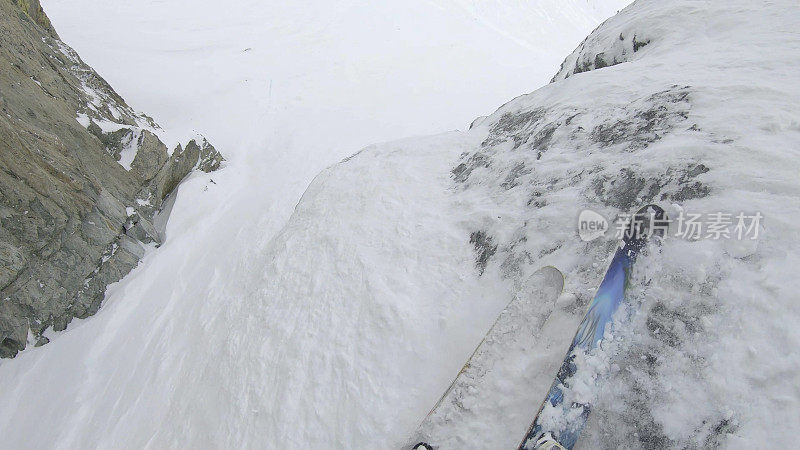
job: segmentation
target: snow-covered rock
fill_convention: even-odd
[[[126,208],[137,209],[140,227],[152,220],[165,198],[194,167],[208,172],[219,167],[223,157],[202,138],[171,155],[156,133],[162,132],[152,119],[133,110],[100,75],[82,61],[76,52],[59,39],[37,0],[0,2],[0,202],[0,358],[12,357],[31,343],[46,344],[43,334],[48,328],[63,330],[74,317],[85,318],[96,312],[104,298],[106,285],[116,282],[135,267],[144,248],[138,238],[145,234],[125,235]],[[160,241],[152,232],[143,242]]]
[[[642,286],[634,290],[638,310],[629,326],[606,348],[615,369],[599,383],[595,412],[581,448],[681,448],[791,446],[800,420],[800,396],[796,390],[800,360],[792,349],[798,345],[796,287],[788,270],[797,262],[798,206],[797,156],[799,76],[797,70],[798,35],[790,32],[800,26],[800,9],[792,2],[697,2],[640,0],[600,26],[568,57],[551,85],[512,101],[471,130],[486,135],[479,147],[461,156],[453,171],[455,197],[474,216],[464,238],[479,230],[497,248],[488,264],[479,256],[476,265],[517,281],[541,265],[553,264],[567,272],[568,289],[577,294],[580,314],[601,278],[613,241],[580,242],[575,224],[580,210],[591,209],[613,219],[644,203],[657,202],[690,213],[763,215],[757,240],[720,239],[668,240],[660,253],[640,262]],[[468,447],[481,433],[462,437]],[[548,385],[528,387],[544,393]]]

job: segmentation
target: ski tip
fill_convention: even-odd
[[[522,285],[518,294],[530,298],[557,298],[563,291],[565,282],[565,278],[562,272],[553,266],[548,265],[540,268],[533,273]]]
[[[537,275],[543,277],[547,281],[554,284],[563,286],[565,279],[564,274],[557,268],[551,265],[547,265],[542,267],[536,271],[532,277]]]
[[[555,440],[545,440],[547,441],[538,442],[534,450],[568,450]]]
[[[402,447],[401,446],[401,450],[435,450],[435,447],[430,444],[426,442],[422,441],[411,440],[409,443]]]
[[[532,438],[521,445],[519,449],[542,450],[568,450],[563,445],[553,438],[550,432],[541,435],[534,443]],[[532,444],[532,446],[528,445]]]
[[[663,238],[667,233],[669,224],[669,220],[664,209],[657,205],[653,204],[649,204],[642,207],[631,217],[631,221],[626,231],[623,236],[623,240],[628,243],[640,246],[649,238],[653,236]]]
[[[654,216],[658,218],[666,218],[666,213],[664,209],[658,205],[654,204],[647,204],[638,209],[635,215],[638,216],[648,216],[646,217]]]

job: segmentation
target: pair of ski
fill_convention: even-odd
[[[573,449],[588,419],[591,409],[590,400],[579,400],[572,390],[579,379],[592,379],[599,375],[587,367],[581,367],[585,357],[602,343],[616,313],[624,302],[634,263],[651,236],[664,236],[667,221],[664,210],[654,205],[646,205],[634,215],[599,287],[573,338],[566,356],[562,362],[548,392],[532,423],[525,421],[530,413],[530,405],[537,401],[529,390],[520,391],[519,387],[532,384],[545,372],[530,374],[524,369],[540,358],[532,347],[545,348],[568,339],[564,334],[564,324],[569,322],[569,315],[556,305],[564,285],[564,277],[558,269],[548,266],[534,273],[502,312],[457,376],[417,429],[406,450],[436,450],[448,448],[508,448],[517,444],[519,450]],[[504,435],[505,430],[525,427],[527,422],[528,430],[520,444],[518,437]],[[488,416],[493,414],[502,418],[503,426],[492,426]],[[537,367],[553,370],[542,360]],[[481,435],[480,442],[475,441],[475,435]]]

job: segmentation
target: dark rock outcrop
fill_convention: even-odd
[[[206,140],[189,142],[185,147],[178,146],[171,154],[155,133],[159,127],[148,117],[137,113],[92,69],[85,64],[72,49],[61,42],[37,0],[0,0],[0,357],[12,357],[30,343],[44,344],[48,340],[41,335],[49,327],[62,331],[74,317],[84,318],[98,311],[108,284],[118,281],[136,266],[144,251],[143,243],[161,243],[152,222],[163,201],[191,170],[215,171],[224,159]]]

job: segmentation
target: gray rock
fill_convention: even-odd
[[[141,177],[143,181],[149,181],[153,179],[161,168],[168,160],[167,147],[151,132],[147,130],[143,130],[138,139],[138,151],[130,167]]]
[[[11,0],[13,4],[17,5],[22,11],[26,15],[31,18],[34,22],[51,36],[55,38],[59,38],[51,23],[41,6],[39,0]]]
[[[121,279],[137,265],[144,252],[143,243],[161,241],[152,223],[164,200],[192,169],[210,171],[219,167],[223,158],[208,142],[192,142],[168,156],[167,147],[148,129],[158,129],[153,120],[132,110],[104,79],[83,62],[75,52],[59,40],[37,0],[0,1],[0,357],[12,357],[27,346],[29,329],[40,345],[48,341],[40,335],[49,327],[62,331],[74,317],[84,318],[96,312],[103,300],[106,286]],[[137,152],[128,171],[118,162],[126,150]],[[112,132],[104,132],[98,123],[117,122]],[[78,116],[89,123],[88,130],[77,121]]]
[[[149,191],[153,193],[160,204],[174,189],[182,179],[194,169],[210,172],[218,169],[224,159],[216,149],[204,139],[200,145],[195,140],[191,140],[184,148],[178,145],[167,162],[162,167],[151,183]]]
[[[17,274],[26,266],[26,259],[20,250],[9,243],[5,242],[0,242],[0,285],[7,285],[16,278]]]
[[[494,240],[486,231],[480,230],[471,233],[469,242],[473,244],[476,255],[475,264],[480,274],[483,274],[485,270],[490,258],[496,253],[497,249]]]
[[[3,336],[0,340],[0,357],[6,358],[15,356],[19,349],[19,343],[23,342],[23,348],[26,341],[29,324],[23,317],[24,312],[21,307],[10,302],[8,298],[2,298],[0,301],[0,329],[4,330]]]
[[[129,217],[125,225],[125,231],[126,235],[143,243],[148,243],[155,242],[160,244],[160,238],[158,233],[150,221],[146,218],[141,216],[137,213],[136,213]]]

